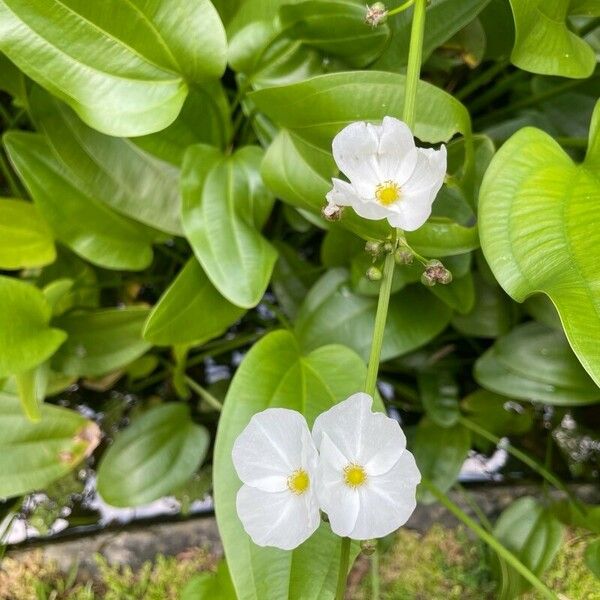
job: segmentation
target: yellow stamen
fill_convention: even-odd
[[[367,479],[367,474],[363,468],[359,465],[351,463],[344,468],[344,480],[347,485],[353,488],[357,488],[365,483]]]
[[[394,182],[390,180],[378,185],[376,189],[375,194],[377,201],[384,206],[388,206],[396,202],[400,199],[400,187]]]
[[[302,469],[298,469],[291,474],[288,478],[287,483],[288,487],[294,494],[301,495],[309,489],[310,485],[310,479],[308,473]]]

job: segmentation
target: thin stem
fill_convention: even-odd
[[[484,85],[488,83],[507,66],[508,61],[499,61],[493,63],[490,67],[480,72],[477,77],[472,79],[463,87],[456,92],[455,97],[460,100],[462,100],[470,95]]]
[[[566,493],[580,511],[582,510],[578,499],[574,497],[571,492],[561,480],[557,478],[554,474],[534,459],[508,442],[504,442],[498,437],[480,426],[476,423],[465,417],[460,417],[460,423],[478,435],[497,445],[499,445],[510,454],[529,467],[556,488]]]
[[[559,85],[557,85],[546,91],[538,94],[532,95],[515,102],[504,108],[496,111],[478,120],[477,124],[479,129],[499,120],[509,115],[517,110],[533,106],[535,106],[582,84],[586,80],[569,80]]]
[[[371,557],[371,600],[379,600],[380,596],[380,584],[379,561],[380,555],[378,546],[376,543],[375,549]]]
[[[18,198],[24,197],[22,192],[14,176],[10,166],[2,149],[0,149],[0,170],[2,173],[11,193],[13,197]]]
[[[411,129],[414,127],[416,112],[416,104],[417,90],[420,76],[426,9],[426,0],[416,0],[414,8],[409,49],[403,115],[403,119]]]
[[[375,394],[377,378],[387,315],[391,293],[393,274],[395,263],[393,250],[387,254],[384,264],[382,282],[380,287],[372,342],[367,371],[367,375],[365,385],[365,392],[371,396]]]
[[[527,73],[523,71],[518,70],[506,75],[491,88],[476,98],[473,102],[468,104],[472,114],[483,108],[487,107],[491,102],[507,91],[513,88],[516,82],[527,77]]]
[[[220,412],[223,407],[222,403],[218,400],[204,388],[193,379],[185,374],[183,378],[190,388],[208,404],[216,410]]]
[[[496,552],[500,558],[504,560],[521,575],[546,598],[553,600],[559,600],[557,595],[553,592],[545,585],[511,552],[506,548],[481,526],[472,519],[454,503],[440,490],[432,483],[424,478],[420,484],[425,488],[450,512],[470,529],[482,540]]]
[[[398,14],[411,7],[415,2],[415,0],[408,0],[396,8],[395,8],[388,11],[387,14],[388,17],[391,16]]]
[[[554,138],[561,146],[568,147],[577,148],[581,148],[585,149],[588,145],[588,139],[583,137],[574,137],[558,136]]]
[[[589,21],[579,29],[577,33],[580,37],[584,37],[588,34],[593,31],[600,26],[600,17],[596,17]]]
[[[347,577],[349,566],[351,539],[343,536],[341,544],[340,558],[335,600],[344,600],[345,594]]]

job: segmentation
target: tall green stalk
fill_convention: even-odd
[[[390,298],[395,264],[394,254],[398,241],[402,235],[402,231],[394,230],[392,237],[392,249],[386,256],[383,269],[382,280],[380,287],[370,354],[365,385],[365,392],[371,396],[375,395],[378,372]],[[421,68],[426,9],[427,0],[415,0],[410,40],[403,113],[403,120],[412,130],[416,119],[416,100]],[[378,549],[376,549],[372,559],[372,584],[373,600],[378,600],[379,594],[378,563]],[[340,578],[344,566],[340,564]],[[339,586],[337,600],[342,600],[343,596],[339,596]],[[344,573],[348,571],[346,566]]]

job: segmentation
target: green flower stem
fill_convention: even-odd
[[[539,104],[577,87],[587,80],[584,79],[577,79],[573,80],[569,80],[543,92],[523,98],[503,108],[485,116],[477,120],[476,124],[478,131],[505,118],[514,112],[521,109],[539,105]],[[472,104],[471,109],[475,107]]]
[[[20,198],[24,197],[14,176],[13,177],[13,173],[4,153],[3,149],[0,148],[0,170],[7,184],[9,189],[12,196],[16,198]]]
[[[192,390],[199,396],[209,405],[216,410],[220,412],[223,407],[222,403],[218,400],[204,388],[189,376],[185,375],[183,379]]]
[[[406,79],[406,83],[403,114],[403,119],[408,125],[412,129],[415,123],[417,87],[419,82],[422,59],[422,55],[424,32],[426,9],[427,0],[416,0],[414,4],[414,11],[412,23]]]
[[[396,8],[395,8],[388,11],[387,14],[388,17],[391,16],[398,14],[411,7],[415,2],[415,0],[408,0]]]
[[[555,476],[552,472],[533,458],[528,455],[511,444],[507,442],[502,444],[502,448],[517,459],[537,473],[546,481],[556,488],[566,493],[580,512],[585,512],[580,502],[560,479]],[[465,417],[460,417],[460,423],[476,434],[496,445],[500,444],[503,441],[498,437],[471,420]]]
[[[499,557],[512,567],[529,582],[532,586],[538,590],[543,597],[552,600],[559,600],[557,595],[541,582],[534,573],[529,570],[515,555],[506,548],[481,526],[472,519],[459,507],[449,499],[446,495],[427,479],[423,478],[421,485],[425,488],[450,512],[470,529],[484,542],[494,550]]]
[[[390,299],[395,262],[394,254],[400,240],[404,239],[403,231],[395,230],[393,234],[391,251],[386,255],[377,306],[374,329],[365,385],[365,392],[371,396],[375,395],[382,346]],[[416,117],[416,102],[417,90],[420,77],[427,0],[415,0],[410,40],[403,113],[403,119],[411,129],[414,128]],[[379,600],[378,548],[372,556],[372,600]],[[345,586],[346,572],[341,570],[344,564],[340,563],[340,571],[338,583],[338,600],[343,599],[343,588],[340,593],[340,584]],[[403,7],[398,7],[397,11]]]
[[[349,568],[349,559],[350,555],[351,539],[347,537],[342,538],[338,576],[335,600],[344,600],[346,587],[347,576]]]
[[[459,89],[455,95],[455,97],[461,101],[483,86],[490,82],[497,75],[504,70],[509,63],[506,59],[502,61],[494,62],[488,69],[483,70],[463,87]]]

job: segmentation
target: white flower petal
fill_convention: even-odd
[[[245,530],[252,539],[254,543],[260,546],[271,546],[286,550],[294,549],[311,536],[319,526],[320,517],[315,495],[311,493],[296,495],[289,491],[270,493],[245,485],[237,493],[236,504],[238,515]]]
[[[377,184],[381,182],[381,177],[378,170],[377,155],[379,144],[378,130],[372,125],[362,122],[355,122],[347,126],[334,137],[332,144],[332,149],[334,160],[339,168],[348,178],[360,195],[370,197]]]
[[[350,462],[357,462],[359,458],[363,425],[368,418],[372,416],[371,408],[373,399],[366,393],[356,393],[345,400],[335,405],[330,409],[317,417],[313,426],[313,437],[317,449],[321,452],[324,431],[334,445]]]
[[[385,474],[368,478],[368,484],[359,488],[360,500],[360,506],[355,526],[348,536],[353,539],[362,540],[383,537],[396,530],[406,522],[416,507],[416,489],[421,477],[411,452],[404,451],[396,465]]]
[[[417,163],[417,151],[412,132],[406,123],[392,117],[384,117],[381,129],[377,160],[379,164],[379,172],[383,181],[390,180],[395,182],[401,186],[407,181],[412,174]]]
[[[235,441],[232,453],[232,459],[239,477],[244,483],[271,492],[287,489],[287,479],[292,472],[300,468],[306,468],[306,456],[312,456],[312,469],[316,463],[316,451],[311,441],[310,434],[305,419],[296,411],[279,408],[271,408],[256,414]]]
[[[440,150],[417,148],[418,156],[417,163],[411,177],[406,181],[402,187],[402,194],[411,194],[418,191],[435,189],[435,195],[439,191],[444,181],[447,165],[447,152],[445,146],[441,146]]]
[[[395,465],[402,455],[406,447],[406,438],[398,422],[382,413],[372,413],[372,417],[366,420],[362,433],[362,445],[358,461],[365,469],[369,476],[376,476],[386,473]]]
[[[333,177],[332,181],[333,187],[326,195],[328,203],[340,206],[353,206],[357,204],[365,202],[358,194],[351,184],[342,180]]]
[[[347,463],[339,450],[325,433],[322,439],[316,491],[321,509],[328,514],[331,527],[334,533],[342,537],[348,536],[355,526],[359,509],[359,496],[357,492],[345,484],[343,480],[343,469]]]
[[[406,231],[414,231],[423,225],[431,215],[433,202],[437,194],[437,190],[424,189],[424,190],[404,194],[401,200],[390,210],[386,216],[389,223],[392,227],[396,227]]]

